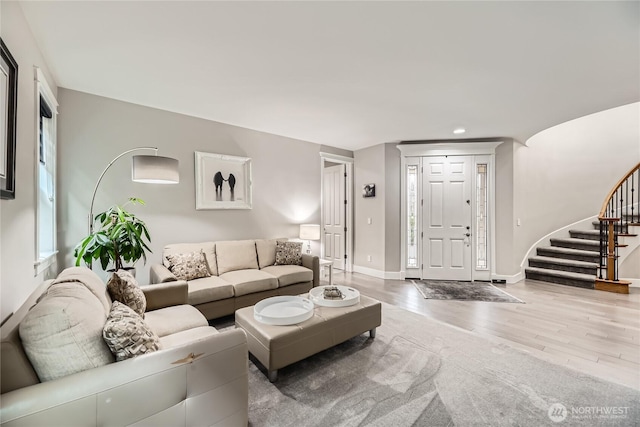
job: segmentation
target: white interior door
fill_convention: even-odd
[[[345,239],[346,217],[346,179],[345,175],[346,167],[343,163],[339,165],[327,167],[323,169],[323,222],[323,258],[329,260],[333,260],[333,268],[345,270],[345,262],[346,244]]]
[[[471,221],[472,217],[471,194],[471,169],[473,165],[472,156],[443,156],[439,157],[423,157],[423,233],[423,278],[437,280],[457,280],[466,281],[471,280]]]

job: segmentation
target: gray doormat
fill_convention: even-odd
[[[469,282],[447,281],[421,280],[412,282],[425,299],[452,300],[497,302],[520,303],[524,302],[487,282]]]

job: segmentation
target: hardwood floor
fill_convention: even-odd
[[[428,300],[423,298],[411,281],[383,280],[360,274],[334,271],[334,284],[348,285],[371,297],[435,319],[526,351],[539,358],[640,390],[640,289],[632,288],[628,295],[556,285],[532,280],[524,280],[514,285],[498,285],[501,289],[522,300],[526,304],[459,301]]]

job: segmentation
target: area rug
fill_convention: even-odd
[[[640,415],[640,391],[593,377],[534,357],[521,351],[440,322],[387,304],[383,304],[383,323],[373,340],[365,334],[280,370],[276,383],[270,383],[258,362],[251,358],[249,365],[249,419],[251,427],[270,426],[500,426],[636,426]]]
[[[452,300],[475,301],[523,303],[523,301],[509,294],[488,282],[469,282],[447,281],[422,280],[418,281],[412,281],[414,285],[425,299]]]

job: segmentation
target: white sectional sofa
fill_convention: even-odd
[[[299,265],[288,265],[276,264],[279,244],[295,244],[284,239],[259,239],[193,243],[178,243],[165,246],[163,253],[163,263],[151,266],[150,277],[151,283],[165,283],[181,279],[172,270],[176,271],[176,258],[185,254],[202,253],[206,263],[205,277],[187,278],[188,288],[188,302],[202,312],[207,319],[213,319],[234,313],[237,309],[253,305],[264,298],[281,295],[297,295],[307,292],[313,287],[319,285],[319,257],[301,253]]]
[[[132,311],[135,321],[142,321],[156,336],[160,348],[139,356],[116,362],[111,350],[103,338],[103,325],[113,318],[114,307],[122,304],[113,302],[102,280],[92,271],[83,267],[73,267],[63,271],[57,279],[43,283],[19,309],[1,327],[0,363],[1,369],[0,424],[6,426],[109,426],[132,425],[211,426],[248,425],[248,355],[246,334],[240,329],[219,332],[209,325],[204,316],[187,302],[187,283],[181,281],[141,287],[146,300],[146,311],[143,318]],[[120,330],[130,330],[130,323]]]

